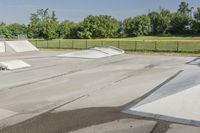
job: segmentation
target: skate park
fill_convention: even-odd
[[[158,132],[175,133],[179,132],[182,133],[187,132],[196,133],[200,132],[199,101],[198,97],[199,93],[199,57],[173,56],[166,56],[131,54],[127,54],[122,50],[112,47],[95,47],[88,49],[75,51],[67,50],[62,51],[50,50],[46,51],[37,49],[28,41],[3,42],[5,50],[0,53],[0,65],[1,69],[0,74],[0,133],[17,133],[22,132],[34,133],[63,132],[99,132],[110,132],[108,133],[121,132],[154,133]],[[22,44],[19,49],[18,44]]]

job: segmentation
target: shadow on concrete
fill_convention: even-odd
[[[128,118],[137,120],[140,119],[147,119],[145,118],[139,117],[123,113],[121,113],[121,110],[128,105],[123,105],[125,106],[115,107],[104,107],[90,108],[68,111],[53,113],[50,112],[42,114],[38,116],[25,121],[12,126],[7,127],[1,130],[0,129],[0,133],[65,133],[79,129],[86,127],[103,123],[105,123],[117,120],[124,119]],[[161,122],[161,126],[157,124],[156,123],[155,127],[151,133],[155,133],[159,131],[163,131],[158,133],[165,133],[169,127],[169,124],[166,122]],[[159,128],[161,127],[162,129]]]

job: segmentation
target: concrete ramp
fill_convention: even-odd
[[[17,113],[9,110],[1,109],[0,107],[0,120],[2,120],[17,114]]]
[[[162,120],[167,120],[180,123],[189,124],[197,126],[200,126],[200,99],[199,101],[200,93],[200,85],[198,85],[182,92],[172,95],[165,97],[149,103],[143,105],[135,108],[134,107],[130,108],[130,111],[134,111],[136,115],[137,114],[147,117],[157,118]]]
[[[200,65],[200,58],[199,57],[195,59],[190,62],[189,62],[186,64],[193,65]]]
[[[5,44],[2,40],[2,42],[0,42],[0,53],[5,53],[6,49],[5,48]]]
[[[199,77],[200,70],[198,69],[194,69],[194,71],[185,71],[181,73],[169,81],[169,80],[165,81],[166,84],[162,84],[158,86],[159,88],[155,91],[153,93],[149,94],[144,98],[140,98],[143,100],[139,101],[136,101],[126,109],[123,112],[130,114],[161,120],[169,121],[172,122],[192,125],[196,126],[200,126],[200,75]]]
[[[0,62],[0,68],[3,68],[9,70],[22,69],[22,68],[31,67],[31,65],[30,65],[25,62],[21,60],[10,60],[12,61],[8,61]]]
[[[93,50],[92,49],[88,50],[78,51],[74,52],[60,55],[58,55],[58,57],[62,57],[77,58],[90,58],[88,59],[92,58],[90,59],[94,58],[95,59],[96,58],[100,58],[110,56],[106,53],[104,53],[100,51],[96,50]]]
[[[21,40],[23,41],[19,40],[21,41],[7,41],[5,42],[6,46],[6,52],[23,52],[34,51],[38,51],[38,49],[28,41],[26,40]]]
[[[97,47],[91,48],[93,49],[101,51],[106,53],[112,56],[113,55],[117,55],[124,54],[124,51],[121,49],[114,47],[111,46],[107,47],[95,46]]]
[[[58,57],[62,57],[75,58],[83,58],[94,59],[106,57],[117,55],[123,54],[125,52],[122,50],[117,48],[111,47],[93,47],[95,48],[91,48],[87,50],[78,51],[74,52],[61,55],[58,55]]]

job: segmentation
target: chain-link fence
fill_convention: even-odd
[[[75,40],[66,39],[62,39],[60,40],[30,40],[35,46],[39,48],[56,49],[85,49],[90,48],[96,46],[112,46],[120,48],[127,51],[147,51],[174,52],[200,52],[200,40],[79,40],[73,39]]]

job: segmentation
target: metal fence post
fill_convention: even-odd
[[[103,39],[101,42],[101,46],[105,45],[104,44]]]
[[[61,40],[59,38],[59,50],[61,47]]]
[[[88,42],[86,38],[86,50],[88,47]]]
[[[157,41],[155,41],[155,51],[157,51]]]
[[[46,48],[49,48],[49,41],[47,39],[47,43]]]
[[[38,47],[38,43],[36,39],[36,47]]]
[[[135,39],[135,51],[137,51],[137,41]]]
[[[72,50],[74,47],[74,40],[72,40]]]
[[[177,52],[179,52],[179,41],[177,41]]]

